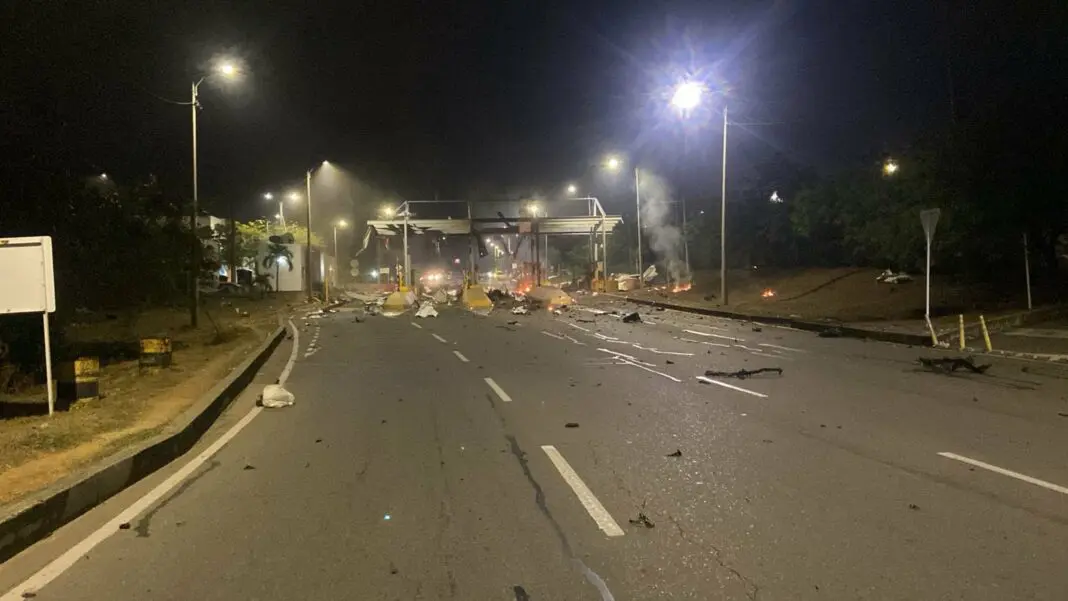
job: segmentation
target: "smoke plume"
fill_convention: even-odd
[[[670,187],[661,177],[643,170],[639,175],[639,183],[642,225],[659,266],[665,269],[671,282],[689,282],[690,276],[683,257],[683,239],[681,229],[672,223],[675,206]]]

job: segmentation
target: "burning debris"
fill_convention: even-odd
[[[730,372],[710,370],[705,370],[705,376],[712,377],[732,377],[740,379],[746,379],[762,373],[775,373],[780,376],[783,372],[782,368],[759,368],[754,370],[742,369]]]
[[[515,307],[511,310],[511,314],[516,315],[530,315],[530,311],[528,307],[524,305],[520,305]]]
[[[685,282],[677,283],[672,289],[672,293],[677,293],[681,292],[688,291],[692,288],[692,282]]]
[[[766,299],[775,297],[776,293],[773,289],[769,288],[765,288],[761,293],[761,297]]]
[[[934,371],[942,373],[951,373],[955,372],[959,369],[965,369],[973,373],[983,374],[990,368],[991,364],[976,365],[972,357],[921,358],[917,361],[925,367]]]

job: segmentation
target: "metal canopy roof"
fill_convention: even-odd
[[[478,219],[427,219],[409,218],[408,225],[415,232],[435,232],[447,235],[493,234],[519,233],[519,223],[532,223],[532,218],[522,218],[501,220],[492,218]],[[600,232],[602,221],[609,231],[624,221],[619,215],[608,215],[604,217],[590,216],[541,218],[537,220],[537,233],[556,235],[589,235],[591,230]],[[390,236],[403,234],[404,219],[391,220],[371,220],[367,222],[369,227],[374,229],[379,235]]]

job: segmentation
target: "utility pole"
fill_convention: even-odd
[[[199,81],[192,84],[191,103],[192,129],[192,156],[193,194],[191,218],[191,229],[192,239],[191,256],[190,324],[195,330],[198,326],[199,288],[199,259],[200,241],[197,234],[198,200],[197,132],[197,100]]]
[[[721,188],[721,288],[720,296],[722,305],[728,305],[727,265],[726,254],[726,215],[727,199],[726,195],[727,155],[728,113],[726,105],[723,111],[723,141],[722,164]]]
[[[306,173],[306,209],[307,227],[306,238],[305,261],[305,272],[307,287],[307,297],[309,302],[313,300],[312,287],[311,262],[311,245],[312,212],[311,179],[312,170],[309,169]]]
[[[641,235],[640,189],[639,169],[635,166],[635,183],[636,205],[637,244],[637,260],[636,260],[638,276],[638,286],[643,288],[643,280],[642,276],[643,272],[642,246]]]

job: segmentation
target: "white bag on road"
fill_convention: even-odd
[[[261,405],[266,408],[278,408],[291,406],[295,403],[295,398],[293,394],[277,384],[270,384],[265,386],[261,398]]]

